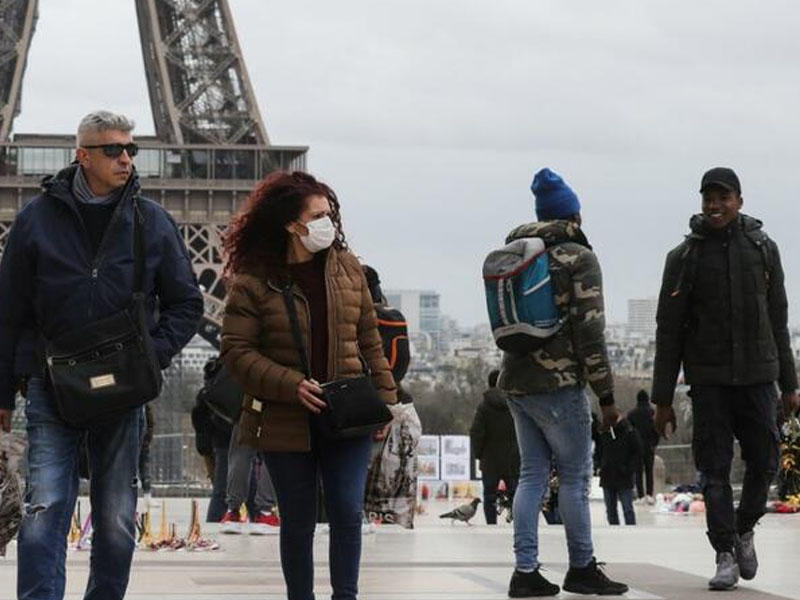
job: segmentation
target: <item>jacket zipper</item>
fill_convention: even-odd
[[[328,267],[333,255],[330,252],[327,258],[324,271],[324,278],[326,293],[326,297],[328,308],[328,336],[329,340],[327,373],[328,377],[328,381],[334,381],[337,377],[337,366],[338,364],[336,354],[337,345],[335,337],[331,332],[331,324],[334,324],[334,332],[336,328],[335,326],[337,313],[336,310],[336,304],[333,300],[333,295],[331,281],[329,277]]]
[[[95,256],[86,261],[90,277],[90,299],[87,311],[88,318],[92,318],[97,284],[99,277],[99,271],[103,256],[102,252],[107,244],[110,230],[119,220],[123,210],[123,204],[126,198],[121,198],[103,234]],[[71,209],[76,216],[80,224],[84,237],[86,247],[90,251],[91,247],[88,231],[79,210],[75,206],[71,204]],[[89,251],[86,256],[91,256]],[[138,217],[135,213],[134,219]]]

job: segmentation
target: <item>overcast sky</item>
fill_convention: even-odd
[[[628,298],[657,296],[665,252],[681,240],[692,212],[699,210],[698,184],[703,170],[720,164],[734,167],[742,182],[745,211],[761,219],[782,250],[791,304],[790,321],[800,324],[800,242],[797,238],[798,146],[800,139],[800,5],[793,1],[691,1],[389,0],[375,1],[229,0],[249,72],[272,143],[310,145],[309,169],[332,185],[340,195],[346,232],[356,253],[378,268],[386,287],[433,288],[441,293],[443,311],[468,326],[486,320],[480,271],[483,258],[514,225],[534,219],[530,180],[536,170],[546,165],[562,174],[582,200],[585,230],[602,263],[610,321],[625,322]],[[97,106],[126,112],[137,120],[139,134],[154,133],[132,0],[40,0],[40,18],[30,53],[17,132],[71,132],[82,115]]]

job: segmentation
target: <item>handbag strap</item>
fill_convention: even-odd
[[[282,293],[287,309],[294,339],[300,354],[303,371],[307,379],[312,379],[307,349],[303,339],[296,307],[293,296],[291,282],[283,287]]]
[[[139,207],[138,196],[134,196],[132,200],[134,212],[133,238],[134,246],[134,275],[133,280],[134,284],[133,291],[134,297],[142,294],[144,283],[144,233],[143,229],[144,221],[144,217]]]
[[[312,378],[307,349],[304,343],[292,291],[292,283],[290,282],[282,288],[282,293],[288,313],[295,342],[300,352],[303,371],[308,379]],[[364,374],[368,376],[372,375],[371,369],[359,350],[358,357],[361,363]]]

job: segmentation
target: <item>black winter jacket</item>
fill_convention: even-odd
[[[497,388],[490,388],[484,394],[484,399],[478,407],[470,430],[471,444],[474,457],[480,460],[480,467],[483,472],[495,475],[518,476],[520,460],[513,419],[502,391]]]
[[[691,232],[685,241],[668,254],[665,266],[657,313],[656,351],[652,397],[656,404],[671,404],[678,374],[682,362],[687,385],[747,385],[777,381],[782,391],[793,391],[798,386],[787,323],[787,300],[784,285],[784,276],[777,246],[761,229],[761,222],[744,214],[725,230],[714,230],[708,227],[702,215],[695,215],[690,222]]]
[[[71,184],[78,167],[73,165],[44,181],[42,194],[30,201],[18,215],[10,231],[0,267],[0,408],[13,408],[16,382],[19,375],[41,375],[40,338],[51,339],[67,331],[77,329],[129,306],[133,288],[133,197],[139,193],[139,183],[135,172],[128,180],[96,255],[92,253],[89,237],[71,192]],[[160,367],[167,368],[171,359],[194,335],[203,312],[203,302],[186,248],[176,225],[165,209],[152,201],[140,198],[138,204],[144,218],[145,246],[144,289],[151,333]]]
[[[641,459],[642,449],[642,444],[637,432],[626,419],[622,419],[612,428],[601,430],[598,439],[598,452],[600,468],[600,487],[622,490],[634,488],[634,477]]]
[[[652,451],[657,445],[659,440],[659,436],[654,423],[654,410],[647,401],[643,402],[638,402],[636,407],[628,412],[627,419],[638,433],[644,449],[648,449]]]

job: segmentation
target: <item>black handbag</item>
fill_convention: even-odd
[[[144,246],[143,217],[134,197],[134,286],[130,307],[45,342],[46,367],[49,384],[61,417],[70,425],[80,427],[116,420],[132,409],[155,399],[161,391],[162,377],[148,328],[143,290],[144,266]]]
[[[359,354],[365,373],[359,377],[339,379],[321,384],[323,396],[326,406],[319,415],[311,414],[323,436],[329,439],[344,439],[368,435],[380,429],[392,421],[393,415],[382,400],[372,382],[371,373],[367,364]],[[311,379],[311,373],[306,346],[303,340],[296,308],[290,286],[286,286],[283,291],[284,300],[286,304],[294,337],[300,353],[302,364],[306,378]]]
[[[203,387],[199,393],[202,400],[206,405],[214,418],[218,419],[224,426],[229,428],[239,421],[244,393],[243,389],[233,378],[224,363],[218,358],[210,371]]]

